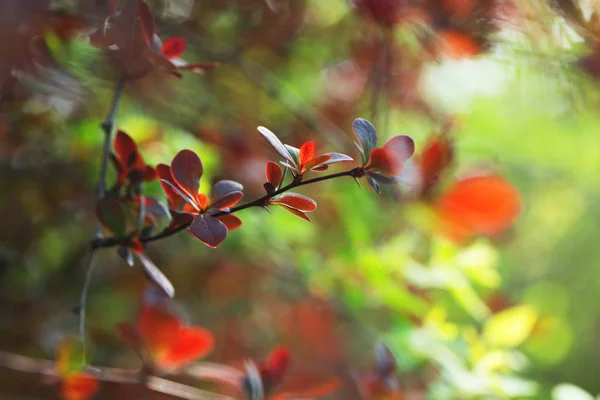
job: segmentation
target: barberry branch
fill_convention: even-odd
[[[251,207],[263,207],[267,206],[269,200],[283,193],[298,187],[324,181],[347,176],[356,178],[361,176],[363,172],[363,168],[357,167],[352,169],[332,174],[322,176],[306,180],[295,179],[290,183],[271,193],[269,193],[257,199],[232,208],[228,211],[217,211],[209,215],[216,217],[228,214],[232,214]],[[107,238],[97,238],[92,241],[91,245],[94,249],[106,247],[111,247],[129,244],[130,237],[109,237]],[[173,228],[167,228],[153,236],[141,237],[139,242],[148,243],[169,237],[188,228],[191,223],[187,223]]]
[[[155,376],[145,376],[145,387],[151,390],[187,400],[235,400],[231,397],[200,389]],[[60,374],[56,367],[55,361],[35,358],[0,351],[0,367],[22,372],[36,374],[60,379]],[[140,385],[140,370],[114,368],[110,367],[88,366],[87,370],[97,379],[101,381],[125,384]],[[210,379],[217,369],[230,368],[219,364],[209,363],[199,363],[189,368],[193,376],[198,379]]]
[[[122,94],[125,82],[124,78],[120,77],[117,82],[110,109],[106,119],[102,122],[101,127],[104,134],[104,138],[100,170],[100,174],[97,186],[97,199],[103,198],[106,192],[106,180],[110,150],[118,105]],[[85,344],[85,331],[86,307],[89,288],[93,273],[95,249],[98,247],[92,246],[78,303],[76,309],[79,320],[79,333],[84,344]],[[98,240],[102,238],[102,230],[101,225],[97,220],[95,228],[94,240]]]

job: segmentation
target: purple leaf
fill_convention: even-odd
[[[212,188],[211,198],[214,202],[218,200],[232,192],[242,192],[243,187],[240,183],[230,180],[222,180],[215,183]]]
[[[160,181],[169,187],[179,196],[187,203],[191,206],[196,210],[199,211],[199,208],[195,201],[194,201],[192,197],[188,196],[187,194],[183,192],[176,186],[167,180],[161,179]]]
[[[353,129],[361,144],[366,158],[365,162],[368,162],[368,158],[371,151],[376,147],[377,141],[377,135],[376,130],[370,122],[365,119],[358,118],[353,121]]]
[[[189,228],[189,232],[195,237],[210,247],[215,248],[219,246],[225,239],[227,235],[227,228],[225,224],[217,219],[208,215],[200,214],[192,222]]]
[[[195,198],[199,190],[199,181],[203,173],[203,167],[200,159],[196,153],[190,150],[183,149],[177,154],[172,161],[171,166],[171,172],[175,181],[190,197]]]
[[[293,162],[293,159],[289,152],[283,144],[277,137],[275,134],[265,127],[259,126],[257,129],[265,139],[276,151],[279,154],[286,159]]]
[[[415,148],[414,140],[410,137],[405,135],[400,135],[392,138],[384,145],[384,148],[389,151],[396,153],[401,159],[404,162],[408,160],[414,154]]]
[[[168,297],[173,298],[175,293],[174,287],[170,281],[147,256],[143,253],[135,253],[142,264],[142,267],[147,278],[159,287]]]
[[[340,153],[326,153],[323,155],[328,155],[332,157],[326,162],[321,165],[327,165],[340,162],[350,161],[354,161],[355,160],[351,157],[347,155]]]

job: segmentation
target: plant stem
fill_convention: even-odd
[[[360,177],[363,168],[357,167],[352,169],[307,180],[301,181],[294,180],[287,185],[271,193],[265,195],[255,200],[232,208],[228,211],[217,211],[210,214],[211,217],[216,217],[228,214],[232,214],[251,207],[263,207],[267,205],[269,200],[278,195],[288,191],[294,188],[319,182],[346,176],[355,177]],[[166,229],[152,236],[144,237],[140,238],[140,242],[144,243],[148,243],[171,236],[188,228],[191,223],[178,226],[174,229]],[[92,248],[111,247],[126,244],[129,238],[117,237],[103,238],[105,239],[98,238],[92,241]]]
[[[124,88],[125,80],[120,77],[117,82],[111,105],[110,111],[101,126],[104,133],[104,139],[99,179],[97,187],[97,198],[100,199],[106,194],[106,178],[108,167],[108,163],[112,139],[112,133],[114,129],[117,108]],[[77,310],[79,321],[79,333],[85,349],[85,331],[86,309],[88,293],[93,273],[94,262],[94,258],[96,247],[92,245],[89,261],[86,270],[83,284],[79,299]],[[100,240],[102,236],[101,226],[99,222],[96,222],[94,240]]]

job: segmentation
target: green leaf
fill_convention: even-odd
[[[491,346],[514,347],[521,345],[530,335],[538,318],[538,312],[530,306],[522,305],[507,309],[496,314],[491,317],[484,326],[483,337]]]

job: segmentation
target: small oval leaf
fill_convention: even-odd
[[[98,201],[96,208],[96,212],[98,219],[103,226],[108,229],[117,236],[125,236],[126,232],[126,213],[123,204],[117,199],[110,197],[104,197]]]
[[[195,198],[199,190],[199,181],[203,173],[203,168],[201,160],[196,153],[190,150],[184,149],[177,154],[172,161],[171,166],[171,173],[175,181],[182,190],[187,193],[190,197]]]
[[[229,194],[232,192],[243,192],[243,186],[239,183],[235,181],[229,180],[220,180],[213,185],[211,193],[211,197],[214,202]]]
[[[293,162],[293,160],[290,154],[286,148],[283,144],[277,137],[275,134],[265,127],[259,126],[258,130],[266,141],[276,150],[276,152],[286,159]]]
[[[189,228],[190,233],[199,240],[208,246],[214,248],[218,247],[225,239],[227,235],[227,228],[225,224],[216,218],[203,214],[197,216],[192,222]]]
[[[361,145],[366,158],[364,162],[369,162],[369,155],[376,146],[377,140],[377,133],[375,128],[368,120],[360,118],[356,118],[353,123],[353,129],[355,133],[358,138]]]
[[[298,210],[304,212],[310,212],[314,211],[317,207],[317,203],[312,199],[298,194],[290,193],[286,193],[284,194],[270,200],[270,202],[276,204],[282,204],[287,206]]]

